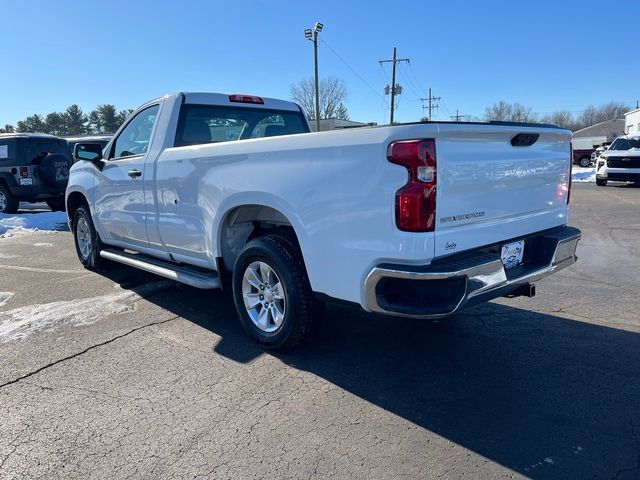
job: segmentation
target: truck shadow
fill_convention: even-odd
[[[378,316],[331,306],[312,339],[296,351],[286,354],[265,353],[248,338],[238,322],[231,297],[227,293],[178,287],[176,291],[153,296],[149,300],[218,335],[221,339],[213,348],[216,353],[244,364],[263,354],[273,355],[292,367],[312,373],[358,397],[505,467],[533,478],[611,478],[619,472],[637,478],[639,472],[640,421],[640,334],[493,303],[471,309],[450,319],[436,323]]]

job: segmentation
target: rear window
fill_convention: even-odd
[[[309,131],[301,112],[294,112],[255,108],[215,106],[186,104],[182,106],[176,134],[175,146],[180,146],[223,142],[292,134],[305,133]]]
[[[68,157],[69,153],[68,146],[66,141],[37,140],[32,140],[32,144],[35,146],[38,153],[43,154],[51,153],[62,154]]]

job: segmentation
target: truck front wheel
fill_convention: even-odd
[[[596,178],[596,185],[599,186],[605,186],[607,185],[607,181],[606,179],[602,179]]]
[[[266,348],[280,350],[288,350],[300,344],[310,329],[316,313],[313,296],[300,250],[294,242],[278,234],[270,234],[253,239],[247,243],[235,262],[233,273],[233,292],[235,305],[241,322],[244,328],[253,339]]]
[[[102,244],[93,223],[88,206],[83,205],[78,208],[75,213],[73,219],[73,227],[74,241],[78,257],[81,263],[88,269],[94,270],[100,268],[104,261],[100,255],[100,251],[102,248]]]

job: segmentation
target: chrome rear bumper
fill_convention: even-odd
[[[523,265],[505,271],[499,255],[489,254],[484,251],[471,252],[448,261],[446,260],[420,267],[391,265],[381,265],[372,269],[365,281],[366,302],[369,310],[385,314],[417,318],[439,318],[448,316],[466,306],[509,294],[521,286],[532,283],[573,264],[577,259],[575,251],[582,232],[572,226],[554,230],[525,238],[533,246]],[[403,293],[413,289],[418,300],[405,301],[408,297]],[[395,292],[391,302],[387,291]],[[428,293],[431,288],[437,293]]]

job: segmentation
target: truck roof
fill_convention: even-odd
[[[278,99],[266,97],[258,97],[246,94],[205,93],[207,92],[180,92],[183,96],[183,102],[189,104],[219,105],[230,106],[242,106],[254,108],[259,108],[290,111],[300,112],[301,108],[296,103]],[[264,103],[256,103],[249,101],[231,101],[232,96],[260,98]]]
[[[112,134],[83,134],[85,135],[80,135],[65,137],[62,138],[68,142],[79,142],[95,140],[100,140],[107,141],[114,137]]]
[[[14,132],[16,133],[4,133],[0,134],[0,139],[19,138],[39,138],[56,139],[60,139],[60,137],[48,134],[42,133],[20,133]]]

